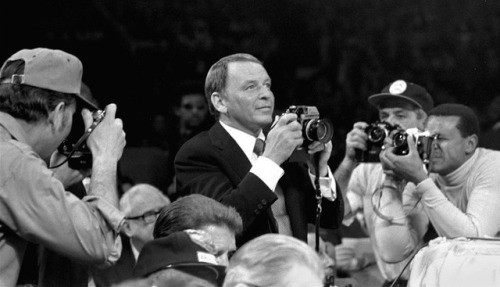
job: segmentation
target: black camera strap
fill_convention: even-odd
[[[319,181],[320,176],[319,172],[319,153],[315,153],[313,159],[314,157],[315,173],[315,177],[314,182],[316,193],[317,206],[316,211],[315,232],[315,248],[318,253],[319,253],[320,240],[320,220],[322,209],[321,205],[322,203],[322,198]]]

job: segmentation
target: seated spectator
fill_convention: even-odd
[[[251,240],[238,249],[238,250],[231,259],[226,270],[226,275],[223,286],[225,287],[246,286],[250,287],[255,286],[279,286],[296,287],[301,286],[318,287],[322,287],[325,276],[325,270],[322,261],[317,253],[304,242],[293,237],[280,234],[265,234]]]
[[[122,249],[121,256],[114,266],[104,269],[93,269],[93,276],[96,287],[105,286],[109,286],[123,281],[132,278],[133,268],[137,260],[139,253],[147,242],[153,240],[153,232],[154,224],[161,209],[170,204],[170,200],[158,189],[151,185],[147,184],[137,184],[127,191],[120,199],[120,209],[126,216],[126,221],[122,229]]]
[[[215,256],[215,248],[211,237],[206,233],[201,233],[191,230],[185,231],[175,232],[165,237],[158,238],[146,243],[139,256],[138,261],[134,269],[134,275],[139,278],[145,278],[150,282],[150,286],[177,286],[181,287],[202,286],[221,286],[224,279],[224,273],[225,267],[217,264],[217,259]]]
[[[216,254],[219,264],[224,265],[228,263],[229,254],[236,250],[236,244],[235,237],[242,231],[242,221],[241,217],[234,208],[226,206],[208,197],[198,194],[194,194],[179,198],[168,206],[161,210],[155,225],[153,235],[155,239],[167,236],[175,232],[189,229],[193,229],[205,231],[213,238],[216,250]]]

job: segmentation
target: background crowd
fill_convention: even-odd
[[[323,117],[331,118],[335,126],[333,161],[338,162],[342,157],[345,136],[356,120],[375,119],[375,110],[366,103],[366,97],[379,90],[387,83],[398,78],[407,79],[427,87],[434,97],[437,104],[444,102],[461,102],[479,111],[482,125],[486,130],[495,120],[485,111],[499,89],[499,65],[500,5],[494,1],[379,1],[367,3],[363,1],[306,1],[260,0],[222,1],[218,0],[190,1],[118,1],[114,0],[72,1],[52,0],[43,2],[27,0],[4,3],[2,22],[9,23],[4,30],[4,39],[17,39],[1,42],[0,53],[4,58],[21,48],[39,46],[56,47],[77,55],[85,64],[84,82],[88,84],[103,105],[114,101],[120,108],[120,116],[125,119],[129,145],[139,144],[145,126],[151,124],[154,113],[172,114],[164,103],[173,100],[172,92],[179,81],[189,79],[203,79],[210,65],[222,56],[236,52],[248,52],[262,60],[273,79],[273,88],[280,110],[292,104],[306,104],[318,106]]]

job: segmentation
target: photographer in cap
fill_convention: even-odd
[[[60,157],[54,153],[71,131],[74,114],[81,112],[86,129],[93,124],[93,116],[89,109],[94,109],[93,105],[80,95],[82,64],[78,58],[61,50],[38,48],[19,51],[6,60],[0,71],[0,252],[0,286],[15,286],[27,242],[31,241],[77,261],[98,265],[108,265],[119,257],[119,251],[115,246],[118,233],[125,218],[118,210],[116,175],[117,164],[125,144],[125,135],[121,119],[115,118],[116,105],[111,104],[106,107],[104,117],[89,136],[86,142],[92,154],[92,173],[88,195],[81,200],[64,189],[82,179],[87,174],[61,173],[49,168],[60,162]],[[67,163],[60,168],[68,168]]]
[[[375,238],[376,230],[375,221],[378,217],[373,208],[372,200],[376,201],[382,191],[385,197],[388,193],[396,197],[400,196],[405,183],[391,173],[387,174],[378,159],[378,152],[375,155],[373,162],[362,162],[358,159],[357,154],[371,152],[375,145],[367,133],[370,124],[365,122],[357,122],[346,138],[346,146],[345,157],[335,172],[335,177],[342,190],[346,190],[345,205],[345,214],[344,225],[350,225],[354,220],[356,213],[362,212],[365,222],[365,230],[369,236],[381,275],[386,281],[383,286],[390,286],[393,280],[398,276],[406,262],[388,260],[385,255],[387,251],[381,248]],[[393,127],[397,126],[404,130],[415,128],[423,129],[428,112],[433,106],[433,99],[424,87],[402,80],[397,80],[384,87],[381,93],[371,95],[367,100],[378,109],[379,121],[384,122]],[[336,258],[339,265],[350,260],[351,258]],[[379,143],[379,151],[384,144],[384,138]],[[338,252],[338,254],[354,254],[354,252]],[[404,281],[400,281],[398,286],[405,286]],[[403,278],[408,279],[408,272],[403,275]],[[390,141],[388,130],[386,139]]]
[[[205,81],[205,94],[211,112],[217,120],[210,130],[199,133],[184,144],[178,152],[174,162],[176,175],[177,191],[182,195],[193,193],[205,195],[225,204],[236,208],[243,220],[243,233],[236,241],[237,246],[265,233],[279,233],[295,237],[307,241],[307,222],[314,223],[317,208],[316,191],[313,184],[315,177],[319,179],[322,203],[321,225],[326,228],[337,228],[342,220],[343,210],[340,192],[327,165],[332,149],[331,141],[324,143],[315,141],[307,145],[309,173],[306,165],[294,162],[286,162],[292,153],[305,142],[301,124],[296,113],[287,113],[274,120],[275,125],[265,137],[263,130],[273,123],[274,97],[271,87],[271,79],[261,61],[249,54],[234,54],[222,58],[211,66]],[[318,170],[313,163],[313,154],[317,154],[319,159]]]
[[[426,169],[417,151],[417,146],[413,137],[408,137],[409,153],[405,155],[394,154],[394,147],[389,147],[381,153],[380,158],[385,167],[391,170],[398,176],[409,182],[403,194],[402,201],[389,198],[382,201],[380,211],[386,214],[392,213],[394,218],[391,223],[379,218],[377,240],[383,244],[391,247],[393,251],[390,255],[390,259],[395,260],[407,256],[421,245],[423,235],[430,221],[439,235],[448,238],[466,237],[479,238],[499,236],[500,228],[500,152],[478,147],[479,122],[472,109],[460,104],[443,104],[431,109],[426,124],[426,131],[435,136],[432,146],[430,161]]]

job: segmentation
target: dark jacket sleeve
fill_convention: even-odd
[[[193,193],[203,194],[227,205],[235,207],[242,217],[245,232],[258,217],[266,213],[268,208],[277,198],[273,191],[269,189],[261,179],[249,172],[251,164],[240,149],[227,150],[223,152],[211,143],[207,132],[197,136],[183,145],[177,154],[175,161],[176,182],[177,190],[181,196]],[[265,222],[266,230],[269,223]]]

